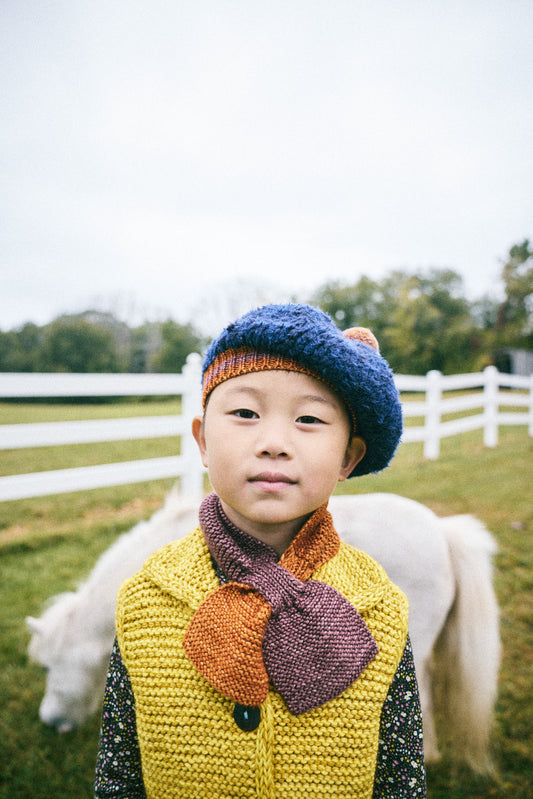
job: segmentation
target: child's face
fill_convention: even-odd
[[[300,373],[281,371],[262,371],[232,378],[217,386],[211,394],[203,422],[198,417],[192,427],[213,487],[219,496],[229,519],[242,529],[282,551],[312,512],[328,500],[338,481],[346,478],[366,452],[364,442],[357,437],[350,438],[350,422],[342,400],[319,381]]]

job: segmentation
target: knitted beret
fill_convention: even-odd
[[[226,327],[208,348],[203,365],[203,386],[204,406],[209,393],[223,381],[247,372],[280,369],[306,373],[322,381],[342,397],[352,417],[354,431],[366,442],[366,454],[349,476],[357,476],[379,471],[386,467],[394,454],[402,433],[402,415],[399,397],[390,368],[379,352],[377,341],[370,331],[362,328],[352,328],[343,334],[327,314],[308,305],[294,304],[267,305],[247,313]]]

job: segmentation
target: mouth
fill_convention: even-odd
[[[283,473],[271,472],[264,472],[256,475],[249,479],[249,482],[268,491],[280,490],[287,487],[295,484],[296,482]]]

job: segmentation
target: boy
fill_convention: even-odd
[[[186,799],[342,797],[425,797],[420,708],[408,636],[406,599],[370,557],[338,541],[326,504],[338,481],[385,468],[395,451],[402,429],[400,404],[392,375],[370,331],[355,329],[343,335],[325,314],[306,305],[264,306],[229,325],[207,350],[203,373],[203,417],[195,418],[192,429],[214,490],[200,505],[200,526],[187,537],[154,553],[139,573],[122,585],[117,606],[117,641],[113,651],[105,698],[96,782],[96,797],[182,797]]]

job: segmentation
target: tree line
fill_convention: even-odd
[[[434,269],[424,272],[393,271],[379,281],[366,276],[351,285],[334,281],[326,283],[305,300],[322,308],[330,314],[342,330],[357,325],[371,328],[379,340],[382,353],[397,373],[424,374],[432,368],[447,374],[480,370],[493,362],[503,371],[507,370],[505,351],[511,348],[533,350],[533,252],[527,239],[511,247],[501,272],[504,294],[502,301],[486,297],[471,302],[465,298],[461,275],[450,269]],[[64,315],[43,326],[27,323],[16,329],[0,333],[0,371],[29,372],[180,372],[190,351],[201,352],[207,343],[205,337],[191,323],[179,324],[171,319],[131,327],[110,313],[87,311],[80,314]]]
[[[409,273],[397,270],[390,273],[385,279],[378,281],[363,277],[353,285],[329,284],[320,289],[311,299],[335,318],[341,327],[363,326],[370,327],[378,339],[382,352],[396,373],[423,374],[432,369],[438,369],[444,374],[477,371],[494,362],[501,371],[508,371],[509,365],[507,351],[511,348],[533,350],[533,252],[527,239],[511,248],[500,273],[505,295],[501,301],[487,297],[471,302],[464,297],[462,276],[450,269],[433,269],[428,272]]]
[[[139,326],[131,327],[111,314],[98,311],[86,311],[78,314],[62,315],[43,327],[29,322],[20,328],[0,333],[0,371],[21,372],[107,372],[112,373],[179,372],[185,363],[188,353],[201,352],[206,342],[191,324],[181,325],[170,319],[163,322],[147,322]]]

